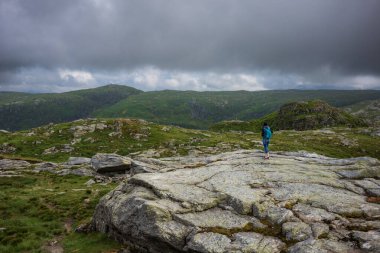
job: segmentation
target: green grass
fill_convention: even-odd
[[[343,110],[331,106],[324,101],[316,100],[304,102],[296,102],[285,104],[277,111],[267,115],[261,118],[250,121],[223,121],[211,126],[210,129],[214,131],[224,132],[229,131],[254,131],[259,132],[261,129],[264,122],[268,123],[272,130],[301,130],[320,129],[326,127],[337,127],[341,126],[352,127],[364,127],[369,125],[365,121]]]
[[[162,150],[162,156],[185,155],[190,151],[196,149],[203,151],[225,144],[227,148],[219,148],[217,152],[241,149],[262,148],[255,145],[253,141],[259,142],[261,138],[260,134],[261,122],[251,125],[250,121],[246,125],[246,131],[233,131],[219,132],[200,130],[193,130],[176,127],[171,127],[150,123],[142,123],[138,120],[116,119],[107,119],[101,120],[93,119],[46,126],[28,131],[17,132],[10,134],[0,134],[0,143],[7,143],[17,149],[13,154],[3,154],[2,157],[21,159],[25,158],[33,162],[40,160],[58,162],[66,161],[71,156],[79,156],[90,157],[98,153],[116,153],[122,155],[128,155],[135,152],[141,152],[149,149]],[[336,157],[370,156],[380,158],[379,150],[375,148],[380,144],[380,137],[367,135],[362,130],[376,131],[376,128],[332,128],[339,133],[335,135],[329,135],[312,131],[274,131],[273,148],[277,150],[289,150],[296,151],[302,149]],[[53,147],[60,147],[71,142],[75,139],[71,127],[95,124],[104,122],[109,128],[102,130],[96,130],[91,133],[87,133],[80,137],[81,141],[71,146],[75,149],[69,153],[60,152],[52,154],[44,154],[44,150]],[[358,145],[341,147],[342,138],[346,139]],[[108,136],[116,131],[117,126],[121,126],[121,136]],[[133,137],[139,134],[146,136],[139,139]],[[35,134],[30,136],[30,132]]]
[[[241,91],[211,92],[178,91],[167,90],[163,91],[145,92],[131,96],[111,106],[100,109],[94,112],[92,116],[99,117],[129,117],[140,118],[162,124],[173,124],[188,128],[206,129],[217,122],[224,120],[249,120],[256,119],[275,111],[279,109],[283,104],[296,101],[305,101],[317,99],[321,99],[335,106],[344,106],[368,99],[375,99],[380,97],[380,91],[351,91],[319,90],[309,91],[299,90],[259,91],[255,92]]]
[[[207,129],[210,125],[223,120],[252,120],[263,116],[279,109],[283,104],[296,101],[306,101],[316,99],[321,99],[335,106],[341,107],[367,100],[380,99],[380,91],[372,90],[355,91],[329,90],[277,90],[248,92],[250,91],[221,91],[216,92],[176,91],[170,90],[145,92],[129,87],[118,85],[106,85],[108,86],[70,92],[50,94],[33,94],[10,92],[0,92],[0,129],[13,130],[20,130],[43,125],[51,122],[55,123],[64,122],[89,117],[111,118],[127,117],[140,118],[161,124],[177,125],[188,128]]]
[[[63,244],[69,251],[78,248],[80,252],[85,252],[85,245],[91,245],[90,249],[95,248],[103,249],[118,248],[117,244],[97,234],[91,234],[87,236],[73,234],[74,232],[65,230],[64,223],[70,221],[74,229],[79,224],[89,221],[100,198],[116,186],[111,184],[105,186],[97,184],[90,187],[84,185],[88,178],[75,176],[59,176],[51,174],[26,174],[20,177],[6,178],[0,176],[0,227],[5,229],[0,232],[0,252],[40,252],[43,246],[49,241],[59,238],[65,238]],[[88,251],[86,252],[102,252],[101,251]]]
[[[11,130],[20,130],[40,126],[51,122],[56,123],[69,121],[88,117],[94,111],[111,105],[133,94],[142,92],[130,87],[115,85],[108,85],[102,87],[91,89],[82,90],[63,93],[45,94],[35,94],[0,92],[0,129]]]
[[[58,240],[67,252],[108,252],[119,249],[120,245],[100,234],[79,234],[65,231],[64,224],[69,221],[73,223],[73,227],[89,221],[100,198],[116,186],[115,184],[103,185],[95,184],[88,188],[84,183],[90,178],[74,176],[61,176],[45,173],[38,174],[27,173],[19,177],[9,178],[0,178],[0,228],[6,228],[0,230],[0,252],[40,252],[43,245],[52,240]],[[8,143],[16,148],[16,152],[12,154],[3,154],[2,157],[22,159],[27,156],[32,163],[40,160],[53,161],[64,161],[70,156],[85,156],[89,157],[98,152],[115,152],[124,155],[149,149],[164,150],[163,156],[185,155],[192,150],[200,150],[206,152],[208,148],[218,147],[217,152],[230,151],[240,149],[262,149],[260,132],[245,132],[241,131],[233,132],[217,132],[164,126],[152,123],[145,123],[137,120],[119,119],[105,119],[101,120],[85,120],[41,127],[35,129],[8,134],[0,133],[0,144]],[[346,128],[336,127],[329,130],[333,132],[316,130],[300,131],[286,130],[274,132],[270,147],[270,151],[297,151],[302,150],[332,157],[345,158],[349,157],[368,156],[380,159],[380,137],[371,135],[378,128]],[[108,128],[84,134],[81,141],[72,146],[76,149],[69,153],[59,153],[48,155],[42,154],[45,149],[71,142],[74,138],[73,133],[70,129],[75,126],[86,126],[100,123],[106,123]],[[121,136],[110,136],[116,129],[118,125],[121,130]],[[136,140],[135,135],[142,134],[142,138]],[[93,142],[84,141],[89,138],[93,138]]]

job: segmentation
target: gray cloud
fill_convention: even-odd
[[[172,77],[172,84],[183,79],[183,75],[190,75],[202,83],[199,89],[225,89],[225,82],[211,76],[232,76],[246,88],[243,80],[238,76],[245,75],[255,76],[259,85],[252,84],[252,89],[266,88],[323,87],[348,88],[380,88],[380,34],[377,30],[380,25],[380,2],[376,0],[359,1],[355,0],[296,0],[282,1],[268,0],[264,1],[244,0],[235,1],[213,0],[180,1],[172,0],[117,0],[111,1],[89,0],[76,1],[42,0],[27,1],[15,0],[1,0],[0,5],[0,85],[10,87],[14,85],[37,86],[39,82],[47,86],[81,87],[98,85],[109,79],[118,82],[126,81],[146,89],[165,88],[170,86],[142,84],[131,77],[135,74],[154,69],[160,72],[158,82],[164,83]],[[90,73],[93,77],[84,80],[79,78],[78,71]],[[60,75],[64,70],[78,73],[73,77]],[[25,78],[26,72],[34,77]]]

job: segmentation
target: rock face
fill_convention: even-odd
[[[91,158],[91,164],[95,171],[99,173],[116,172],[120,172],[120,171],[124,172],[130,169],[132,162],[132,160],[126,157],[114,154],[104,154],[98,153],[100,154],[97,154]]]
[[[93,229],[107,234],[122,242],[131,243],[149,252],[316,252],[365,252],[365,250],[377,250],[380,225],[380,204],[367,202],[372,193],[380,188],[380,161],[370,158],[336,159],[305,153],[275,153],[270,160],[263,160],[261,152],[251,151],[239,151],[206,157],[179,157],[156,160],[148,166],[144,163],[135,164],[137,172],[146,172],[135,175],[102,198],[97,207],[91,225]],[[345,177],[342,171],[361,172],[355,178]]]
[[[31,166],[31,165],[29,162],[20,160],[2,159],[0,161],[0,177],[10,177],[15,176],[19,174],[20,170],[25,169]]]
[[[67,162],[68,165],[77,165],[90,164],[91,160],[90,158],[82,157],[70,157]]]

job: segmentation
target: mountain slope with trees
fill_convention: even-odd
[[[145,92],[130,87],[119,85],[108,85],[99,88],[52,94],[34,94],[11,92],[0,92],[0,129],[10,130],[10,131],[27,129],[50,123],[66,122],[78,119],[91,117],[100,118],[117,118],[122,117],[143,119],[162,124],[176,125],[188,128],[205,129],[218,122],[225,120],[250,120],[262,117],[277,110],[285,103],[318,99],[323,100],[334,106],[341,107],[369,100],[380,99],[380,91],[368,90],[355,91],[329,90],[295,90],[247,91],[208,91],[204,92],[190,91],[179,91],[169,90]]]

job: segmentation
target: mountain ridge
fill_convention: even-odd
[[[111,118],[127,117],[132,118],[140,118],[162,124],[176,125],[188,128],[206,129],[217,122],[225,120],[249,120],[261,117],[276,110],[285,103],[303,100],[320,99],[338,107],[345,106],[368,100],[380,99],[380,91],[372,90],[281,90],[255,91],[179,91],[175,90],[149,91],[145,92],[128,86],[112,84],[96,88],[59,93],[52,93],[36,94],[12,92],[0,92],[0,129],[11,130],[21,130],[39,126],[50,123],[66,122],[86,117]]]

